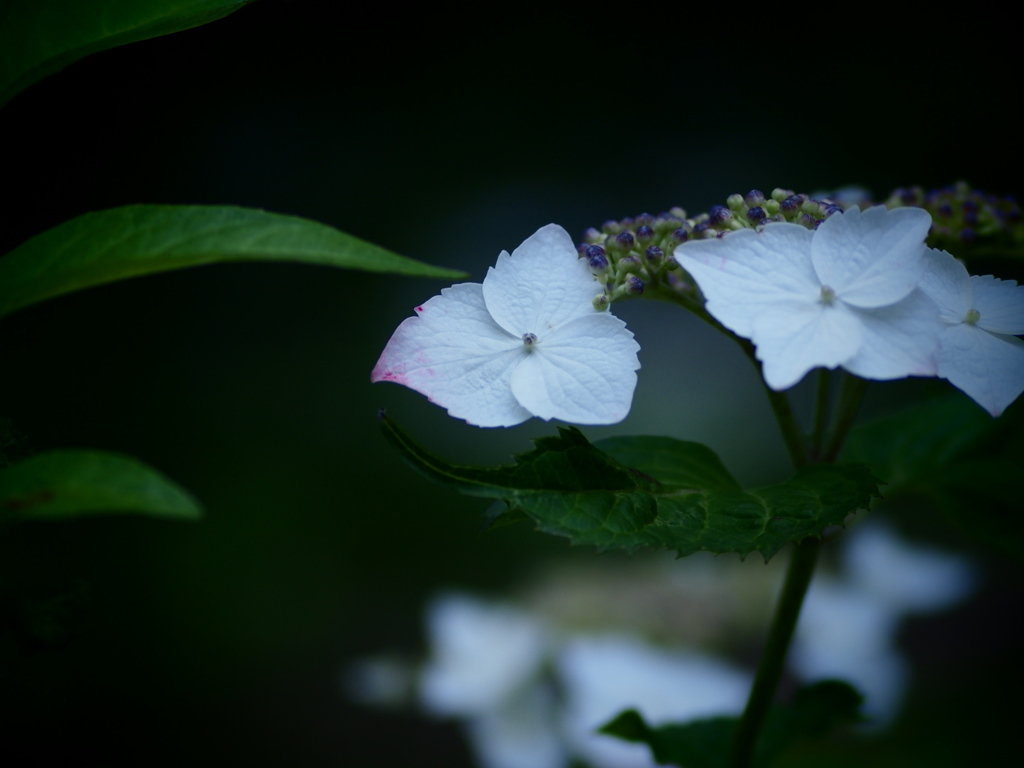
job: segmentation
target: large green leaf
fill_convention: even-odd
[[[994,419],[968,398],[958,393],[948,397],[931,401],[855,428],[847,439],[842,460],[867,463],[886,484],[883,489],[885,498],[910,497],[927,500],[944,512],[968,533],[1019,558],[1024,558],[1024,515],[1020,514],[1023,497],[1020,488],[1020,471],[1024,464],[1024,403],[1011,406],[1000,418]]]
[[[0,106],[31,84],[90,54],[110,48],[199,26],[219,19],[239,9],[253,0],[5,0],[0,7]]]
[[[125,278],[210,263],[232,261],[289,261],[416,276],[458,278],[464,273],[430,266],[398,255],[323,224],[296,217],[240,207],[135,205],[81,215],[28,240],[0,259],[0,315],[64,293]]]
[[[877,491],[873,476],[864,465],[814,465],[803,468],[786,483],[745,492],[711,451],[703,445],[661,437],[621,437],[590,444],[577,428],[559,428],[559,435],[536,440],[534,449],[517,457],[515,465],[490,468],[455,466],[426,451],[390,420],[382,417],[383,430],[412,465],[432,479],[469,495],[505,500],[510,516],[528,516],[545,532],[568,537],[573,543],[594,545],[601,549],[652,547],[675,549],[681,557],[702,550],[747,554],[757,549],[767,560],[787,543],[820,535],[827,526],[841,524],[847,515],[867,506]]]
[[[636,710],[626,710],[600,729],[600,732],[629,741],[648,744],[657,763],[695,768],[727,768],[731,765],[730,754],[739,719],[735,717],[715,717],[685,723],[651,727]],[[753,767],[763,768],[795,742],[805,738],[819,738],[836,725],[861,720],[859,709],[863,699],[852,687],[839,681],[824,681],[798,690],[789,704],[774,706],[769,713],[754,756]]]
[[[128,456],[91,450],[59,450],[36,454],[0,470],[0,524],[20,520],[56,520],[102,513],[134,513],[152,516],[193,520],[201,516],[200,506],[188,493],[152,468]]]

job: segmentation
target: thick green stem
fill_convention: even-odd
[[[783,670],[788,648],[798,619],[803,601],[814,571],[820,543],[819,539],[808,539],[794,546],[783,588],[765,647],[761,657],[749,698],[737,730],[729,768],[749,768],[752,764],[756,743],[773,700],[776,689]]]
[[[737,728],[729,768],[749,768],[753,762],[755,749],[783,671],[788,650],[816,563],[821,540],[810,538],[795,544],[782,591],[746,706]],[[849,375],[844,381],[830,438],[826,443],[830,382],[829,371],[823,370],[819,376],[812,437],[809,444],[800,428],[786,395],[773,390],[765,384],[765,390],[794,467],[799,469],[811,461],[834,462],[853,422],[867,382]],[[706,322],[736,340],[758,370],[763,383],[763,372],[752,343],[729,332],[709,314],[698,299],[679,295],[669,291],[658,291],[656,296],[681,304]]]

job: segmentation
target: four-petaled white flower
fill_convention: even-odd
[[[489,269],[483,283],[455,284],[416,308],[416,316],[403,321],[392,336],[371,374],[372,381],[392,381],[412,388],[448,410],[449,414],[481,427],[515,426],[533,416],[581,424],[611,424],[622,420],[629,411],[636,382],[638,345],[623,321],[606,311],[594,310],[593,299],[600,289],[565,229],[553,224],[540,228],[510,255],[502,250],[495,267]]]
[[[917,287],[927,268],[925,238],[931,224],[930,214],[920,208],[871,208],[863,212],[855,207],[829,218],[813,231],[794,223],[771,223],[758,232],[752,229],[733,232],[720,239],[688,241],[675,250],[675,259],[695,278],[706,299],[708,312],[727,328],[754,342],[767,385],[778,391],[795,385],[812,367],[841,367],[863,378],[883,380],[936,374],[935,352],[943,326],[935,303]]]
[[[939,376],[948,380],[971,397],[991,414],[997,416],[1024,391],[1024,342],[1015,336],[1024,333],[1024,286],[1018,286],[1014,280],[1003,281],[990,276],[970,276],[964,266],[946,251],[931,250],[930,268],[921,283],[921,289],[938,304],[945,327],[940,337],[940,347],[937,354]]]

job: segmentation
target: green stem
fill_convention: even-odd
[[[820,368],[818,375],[816,401],[810,451],[811,462],[820,460],[828,418],[828,410],[830,395],[831,372],[825,368]]]
[[[860,377],[846,374],[842,385],[835,423],[831,437],[822,457],[822,461],[828,463],[834,462],[838,457],[846,437],[853,424],[868,382]]]
[[[681,305],[699,318],[737,343],[755,366],[782,434],[788,452],[793,465],[798,468],[807,463],[808,451],[805,437],[800,428],[786,394],[773,390],[765,384],[761,362],[757,359],[754,344],[747,339],[738,336],[727,329],[706,311],[702,303],[696,299],[682,295],[672,290],[656,284],[652,297]]]
[[[752,764],[756,743],[771,705],[784,665],[787,652],[800,612],[803,601],[814,571],[820,543],[819,539],[808,539],[794,546],[783,588],[765,647],[760,660],[753,685],[734,740],[730,768],[749,768]]]

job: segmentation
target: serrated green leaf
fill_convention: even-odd
[[[107,513],[130,513],[178,519],[198,519],[201,515],[201,509],[193,497],[156,470],[131,457],[112,453],[87,450],[59,450],[35,454],[0,471],[0,524],[21,520],[55,520]]]
[[[26,241],[0,260],[0,315],[61,294],[117,280],[175,269],[227,261],[286,261],[413,276],[452,278],[462,277],[464,273],[430,266],[388,251],[323,224],[296,217],[240,207],[133,205],[79,216]]]
[[[675,549],[681,557],[698,551],[735,552],[744,556],[757,549],[767,560],[787,543],[818,535],[828,526],[842,523],[847,515],[867,506],[877,491],[871,472],[864,466],[814,465],[805,467],[786,483],[745,492],[711,451],[703,445],[666,438],[621,437],[591,445],[577,428],[560,428],[557,436],[537,439],[533,450],[516,457],[515,465],[492,468],[454,466],[419,446],[391,420],[382,417],[383,431],[414,467],[436,481],[469,495],[500,499],[508,503],[508,514],[529,516],[544,532],[568,537],[575,544],[591,544],[602,550],[647,547]],[[629,467],[626,461],[636,461],[640,467]]]
[[[600,732],[629,741],[648,745],[656,762],[660,764],[684,766],[688,768],[728,768],[734,739],[739,721],[738,717],[718,717],[695,720],[688,723],[650,727],[637,710],[626,710],[600,729]],[[800,689],[789,704],[775,705],[769,713],[754,756],[753,768],[765,768],[780,754],[799,739],[819,738],[836,725],[859,721],[862,696],[846,683],[831,680],[817,683]]]
[[[33,83],[90,54],[118,46],[196,27],[219,19],[247,5],[251,0],[6,0],[0,11],[0,106]]]
[[[885,498],[908,496],[927,499],[968,533],[1018,558],[1024,558],[1024,518],[1021,514],[1020,469],[1024,464],[1024,405],[1017,403],[995,420],[964,395],[956,394],[909,408],[897,414],[861,425],[851,432],[843,451],[842,460],[868,463],[886,484],[883,489]]]

